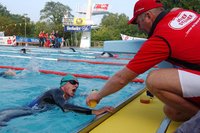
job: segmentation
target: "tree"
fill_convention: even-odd
[[[73,17],[73,15],[71,13],[71,9],[70,7],[59,2],[55,2],[51,1],[46,3],[44,9],[43,8],[40,12],[41,16],[40,15],[40,20],[44,20],[45,24],[43,23],[42,25],[39,21],[36,25],[36,30],[35,34],[38,34],[39,32],[44,30],[46,32],[50,33],[54,30],[55,31],[59,31],[59,36],[62,36],[66,38],[68,37],[69,39],[70,34],[68,33],[64,33],[64,29],[62,21],[64,16],[65,15],[69,15],[69,17]]]
[[[6,7],[4,7],[0,2],[0,16],[9,16],[10,14]]]
[[[25,24],[25,20],[24,16],[15,14],[12,14],[7,10],[8,9],[0,4],[0,31],[4,31],[6,36],[10,36],[15,35],[22,36],[26,35],[24,34],[25,28],[24,30]],[[34,25],[32,24],[30,24],[30,18],[26,17],[26,30],[27,36],[31,36],[34,35],[30,33],[34,33],[31,31],[34,30]]]
[[[69,12],[71,12],[71,8],[69,6],[63,5],[63,4],[59,2],[55,2],[51,1],[52,2],[47,2],[45,5],[44,10],[43,8],[40,12],[41,15],[40,20],[45,20],[45,19],[50,22],[53,22],[55,24],[62,24],[62,20],[64,15],[68,13],[70,16],[74,16]]]
[[[180,7],[186,9],[193,10],[199,13],[200,13],[200,0],[161,0],[161,1],[164,5],[166,9],[170,9],[174,7]]]
[[[147,36],[141,32],[138,31],[137,26],[133,25],[128,25],[127,23],[129,19],[125,14],[116,14],[110,13],[108,14],[103,16],[103,17],[100,24],[102,26],[98,29],[94,30],[92,30],[92,40],[94,41],[98,41],[115,40],[121,40],[121,35],[119,34],[125,34],[130,36],[145,37]]]

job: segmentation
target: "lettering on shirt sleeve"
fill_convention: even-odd
[[[197,15],[195,13],[188,11],[184,11],[182,12],[171,21],[170,20],[169,25],[172,29],[176,30],[180,30],[187,26],[188,25],[192,22],[196,20],[197,19]]]

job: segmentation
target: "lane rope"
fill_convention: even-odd
[[[107,80],[111,77],[107,76],[96,75],[80,74],[75,74],[63,72],[48,70],[41,70],[43,69],[39,70],[39,72],[46,74],[53,74],[57,75],[64,76],[68,74],[71,74],[77,77],[82,78],[88,78],[92,79],[93,78],[98,79]],[[19,67],[9,66],[0,66],[0,68],[7,69],[19,70],[23,71],[21,70],[26,70],[26,68]],[[144,80],[142,79],[136,78],[132,80],[132,82],[139,83],[144,83]]]
[[[112,65],[117,65],[122,66],[126,65],[126,63],[122,63],[112,62],[102,62],[96,61],[84,60],[70,59],[62,58],[58,58],[57,62],[58,61],[64,61],[77,62],[84,62],[92,64],[99,64]]]

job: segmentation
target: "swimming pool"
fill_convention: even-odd
[[[0,58],[1,56],[0,65],[3,66],[10,66],[21,67],[26,68],[26,70],[20,71],[16,77],[12,78],[4,78],[0,77],[0,82],[1,86],[0,90],[1,104],[0,109],[3,109],[11,107],[17,107],[25,105],[31,101],[43,92],[49,89],[54,88],[59,86],[59,83],[62,76],[51,74],[47,74],[39,73],[38,70],[50,70],[69,73],[76,74],[98,75],[107,76],[111,76],[117,71],[124,67],[122,66],[114,65],[96,64],[92,64],[84,62],[57,61],[58,58],[79,59],[94,61],[127,63],[128,60],[105,59],[99,58],[94,57],[102,52],[102,49],[90,49],[86,50],[82,49],[77,49],[77,52],[73,52],[68,49],[51,49],[28,47],[31,51],[27,54],[23,54],[19,53],[19,52],[22,47],[0,47]],[[42,132],[40,133],[47,132],[52,133],[57,132],[61,133],[72,132],[76,132],[79,128],[95,119],[95,115],[87,115],[71,112],[63,113],[57,106],[51,110],[33,115],[29,116],[20,117],[9,121],[7,126],[0,128],[0,132],[5,133],[9,133],[18,132],[23,133]],[[90,93],[94,89],[100,89],[107,80],[97,79],[78,78],[80,85],[76,94],[74,98],[69,100],[72,103],[80,106],[87,107],[85,100],[86,95]],[[106,105],[113,106],[117,106],[122,102],[128,97],[135,94],[139,91],[144,88],[144,84],[138,83],[131,83],[122,90],[117,93],[117,95],[111,95],[107,97],[98,104],[96,108],[102,107]],[[125,58],[130,58],[134,55],[127,55],[123,54],[118,57]],[[139,77],[145,79],[147,73],[145,73]],[[4,69],[0,69],[0,72],[5,70]]]

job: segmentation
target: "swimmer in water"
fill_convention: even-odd
[[[3,78],[8,77],[16,76],[16,72],[14,70],[10,69],[7,70],[3,72],[0,72],[0,77],[5,77]]]
[[[70,49],[74,52],[75,52],[77,51],[73,48],[72,47],[68,48]]]
[[[20,49],[20,53],[27,54],[25,53],[30,52],[30,50],[25,48],[21,48],[23,49]]]
[[[97,58],[118,58],[118,55],[117,54],[113,54],[109,52],[104,52],[99,55],[95,57]]]
[[[68,74],[67,76],[63,77],[60,83],[60,87],[59,88],[51,89],[47,91],[27,105],[23,107],[14,108],[6,109],[0,111],[0,126],[6,126],[6,122],[12,119],[17,117],[30,115],[35,113],[47,111],[52,105],[55,105],[59,107],[63,112],[72,111],[89,115],[95,114],[93,115],[98,115],[102,114],[106,112],[113,112],[114,108],[109,106],[104,107],[97,110],[92,109],[78,106],[71,104],[66,102],[67,100],[75,95],[75,91],[76,92],[79,85],[77,78],[72,75]]]
[[[113,54],[112,54],[108,52],[103,52],[101,55],[101,57],[114,57]]]

